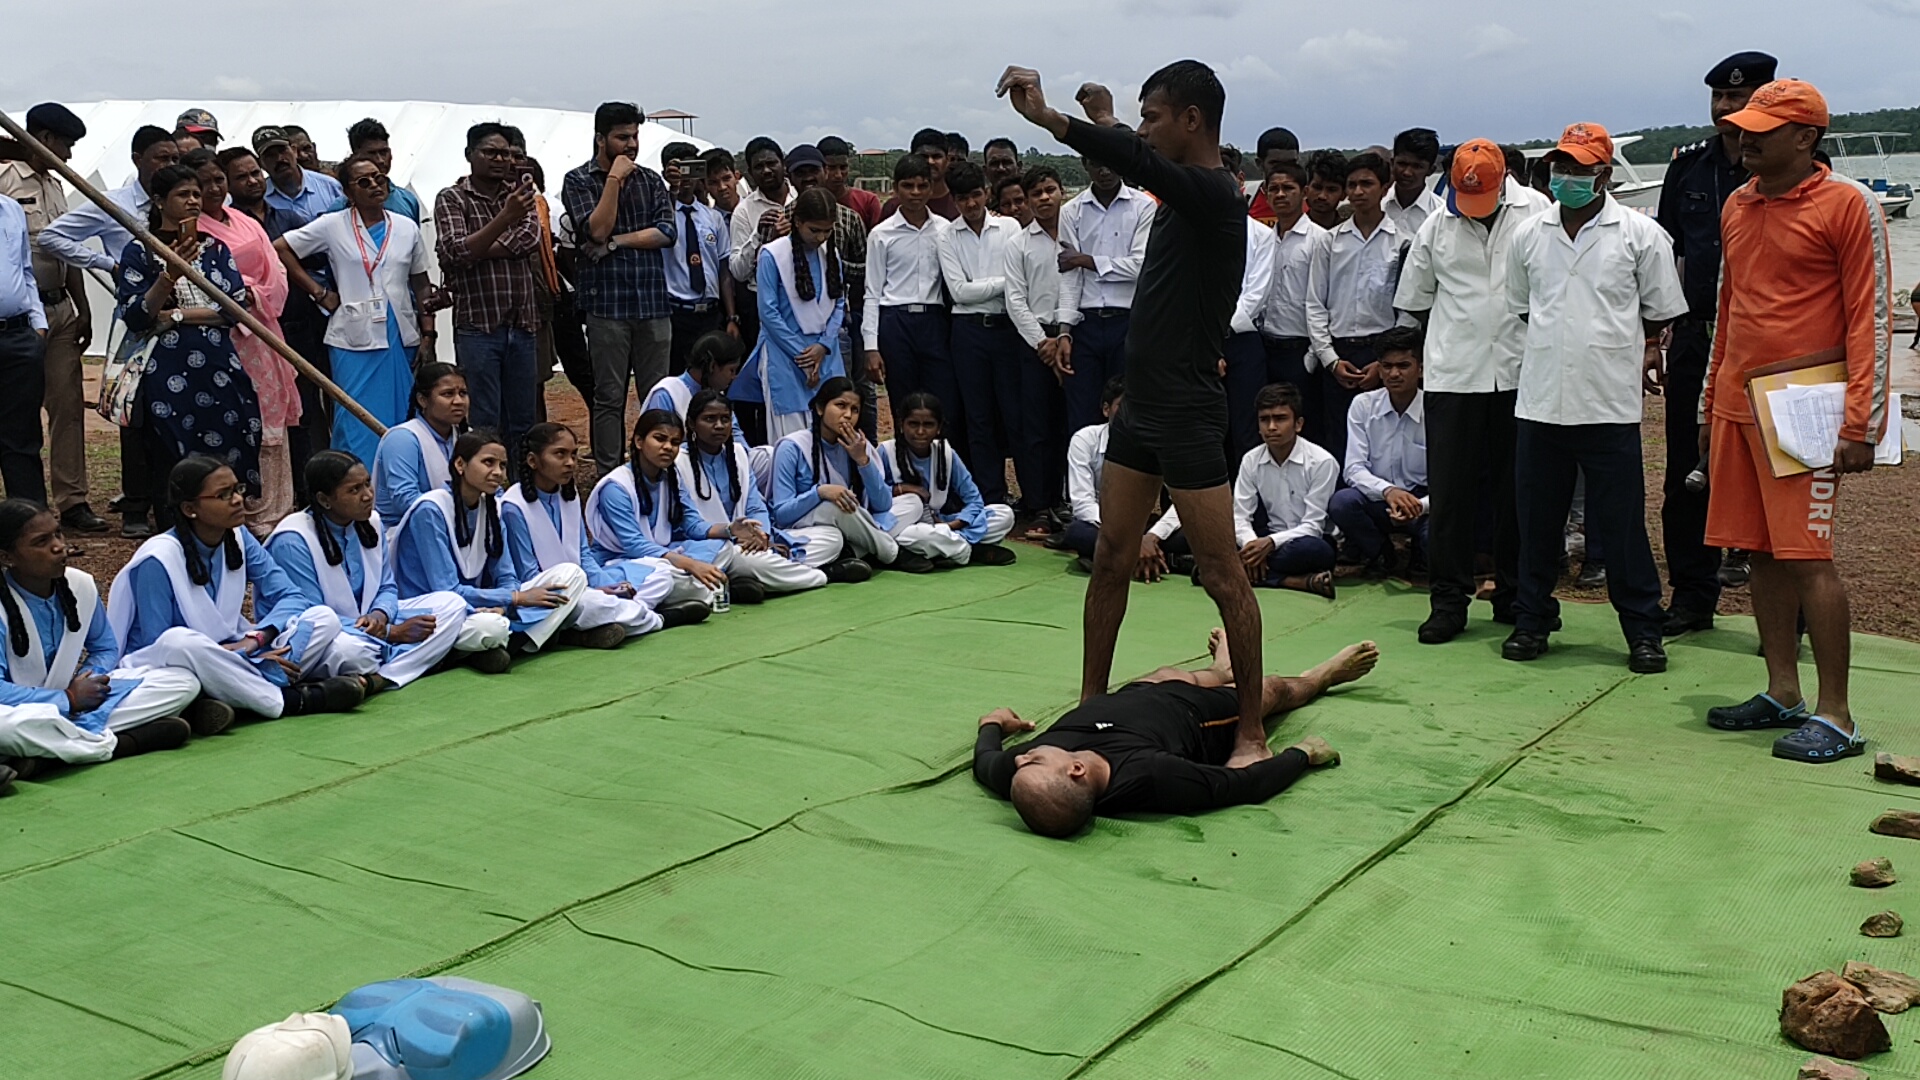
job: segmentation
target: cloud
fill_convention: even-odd
[[[1515,51],[1526,44],[1526,39],[1514,31],[1501,24],[1495,23],[1479,27],[1472,34],[1472,46],[1467,54],[1467,59],[1473,59],[1496,56]]]
[[[1238,15],[1244,6],[1243,0],[1122,0],[1121,9],[1123,14],[1139,17],[1177,17],[1184,18],[1197,17],[1221,19],[1229,19]]]
[[[1670,10],[1656,13],[1653,20],[1662,27],[1675,30],[1692,30],[1696,25],[1696,18],[1687,12],[1678,10]]]
[[[1321,36],[1308,39],[1299,46],[1298,55],[1303,63],[1329,75],[1394,63],[1404,58],[1410,50],[1406,39],[1384,37],[1352,27],[1341,34]]]
[[[1882,13],[1902,17],[1920,17],[1920,0],[1865,0],[1866,6]]]
[[[1217,74],[1224,83],[1245,82],[1263,82],[1280,83],[1284,78],[1266,61],[1253,55],[1244,55],[1228,62],[1217,69]]]

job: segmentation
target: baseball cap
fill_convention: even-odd
[[[1744,108],[1725,117],[1725,121],[1744,130],[1759,133],[1771,131],[1789,122],[1824,128],[1830,124],[1830,114],[1824,98],[1811,84],[1795,79],[1782,79],[1767,83],[1756,90]]]
[[[1494,212],[1500,202],[1506,168],[1504,153],[1498,145],[1486,139],[1476,138],[1459,146],[1454,152],[1449,173],[1449,204],[1460,216],[1482,218]]]
[[[1555,152],[1564,154],[1581,164],[1590,166],[1610,164],[1613,156],[1614,144],[1609,134],[1602,125],[1586,122],[1577,122],[1566,127],[1555,148]]]
[[[278,144],[290,144],[290,138],[284,128],[270,125],[256,128],[251,137],[251,143],[256,153],[265,151],[268,147]]]
[[[802,144],[796,147],[787,154],[785,166],[789,172],[804,166],[825,167],[824,155],[814,146]]]
[[[217,121],[211,112],[203,108],[193,108],[185,111],[177,118],[176,129],[191,132],[206,132],[219,136],[220,132]]]

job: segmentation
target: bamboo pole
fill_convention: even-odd
[[[0,110],[0,129],[44,161],[79,192],[103,210],[171,268],[192,282],[210,297],[221,311],[255,335],[377,435],[384,435],[387,428],[361,404],[299,354],[244,307],[206,279],[201,271],[151,234],[145,225],[95,188],[4,112]]]

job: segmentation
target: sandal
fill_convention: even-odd
[[[1809,712],[1804,701],[1788,708],[1763,692],[1738,705],[1713,707],[1707,711],[1707,724],[1719,731],[1745,731],[1769,728],[1798,728],[1806,722]]]
[[[1333,573],[1329,571],[1321,571],[1308,576],[1306,580],[1306,591],[1330,600],[1335,598],[1335,589]]]
[[[1842,731],[1831,722],[1816,715],[1810,715],[1805,722],[1793,732],[1776,740],[1772,748],[1772,756],[1809,763],[1821,763],[1863,754],[1866,740],[1856,732],[1851,734]]]

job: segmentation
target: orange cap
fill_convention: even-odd
[[[1486,139],[1474,139],[1460,145],[1454,152],[1449,175],[1453,207],[1461,216],[1482,218],[1494,212],[1499,205],[1506,169],[1504,153],[1498,145]]]
[[[1556,152],[1564,153],[1580,164],[1591,166],[1609,164],[1613,158],[1614,144],[1605,128],[1598,124],[1582,122],[1572,124],[1565,128],[1556,147]]]
[[[1755,91],[1744,108],[1725,117],[1726,121],[1744,130],[1759,133],[1771,131],[1787,123],[1795,123],[1818,127],[1828,127],[1831,118],[1824,97],[1810,84],[1796,79],[1781,79],[1764,84]]]

